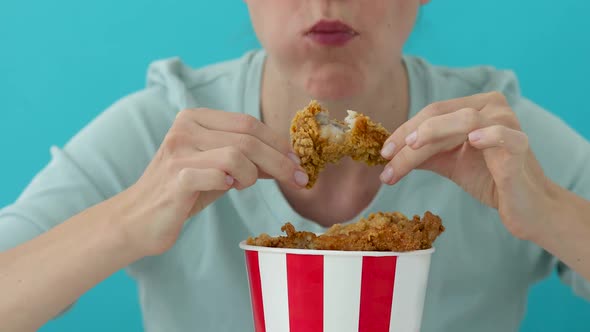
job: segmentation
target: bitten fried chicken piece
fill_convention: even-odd
[[[272,237],[267,234],[262,234],[258,237],[248,239],[246,244],[269,247],[326,250],[359,251],[385,251],[404,252],[431,248],[433,243],[445,229],[440,218],[427,211],[422,218],[415,216],[411,220],[401,213],[397,212],[388,213],[378,212],[361,219],[357,222],[349,225],[336,224],[319,236],[311,232],[297,231],[291,223],[286,223],[281,229],[287,236]]]
[[[382,125],[374,122],[368,116],[352,111],[348,111],[348,116],[342,121],[329,119],[329,112],[321,107],[316,101],[312,101],[306,108],[297,112],[291,123],[290,133],[292,146],[301,159],[302,165],[309,177],[307,188],[312,188],[317,180],[319,174],[325,167],[327,163],[336,163],[345,156],[349,156],[356,161],[361,161],[371,165],[387,164],[387,160],[381,157],[380,152],[385,140],[391,135]]]

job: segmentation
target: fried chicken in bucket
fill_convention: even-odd
[[[336,163],[345,156],[349,156],[354,160],[364,162],[371,166],[375,165],[386,164],[387,160],[381,157],[380,151],[385,141],[391,134],[380,124],[373,122],[368,116],[348,110],[348,115],[343,121],[331,120],[328,111],[324,109],[314,100],[306,108],[297,112],[291,123],[290,133],[291,137],[291,144],[301,160],[301,164],[309,176],[309,181],[306,188],[312,188],[317,180],[319,174],[325,167],[327,163]]]
[[[286,223],[281,229],[287,236],[272,237],[267,234],[248,238],[246,243],[250,245],[269,247],[324,250],[361,251],[385,251],[402,252],[429,249],[435,240],[445,229],[440,218],[427,211],[422,218],[415,216],[410,220],[404,214],[397,212],[378,212],[361,219],[355,223],[346,225],[336,224],[320,235],[305,231],[297,231],[291,223]],[[380,154],[383,145],[390,134],[382,125],[374,122],[368,117],[362,114],[350,111],[344,121],[330,119],[328,111],[324,109],[315,101],[311,101],[307,107],[297,112],[291,123],[290,133],[292,146],[301,159],[301,165],[309,175],[308,189],[313,187],[318,178],[318,174],[325,168],[327,163],[336,163],[345,156],[372,166],[388,163]]]
[[[249,237],[246,243],[249,245],[269,247],[323,250],[360,251],[384,251],[403,252],[427,249],[431,248],[434,241],[445,229],[440,218],[427,211],[422,218],[415,216],[410,220],[404,214],[397,212],[386,213],[378,212],[349,225],[335,224],[323,234],[319,235],[304,231],[296,231],[292,224],[287,223],[280,229],[286,232],[286,236],[272,237],[265,233],[255,238]]]

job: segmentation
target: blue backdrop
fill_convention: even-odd
[[[246,50],[257,46],[243,2],[234,0],[200,1],[196,0],[50,1],[0,1],[0,206],[10,204],[37,171],[49,160],[49,145],[61,145],[102,110],[118,98],[142,88],[147,65],[153,60],[177,55],[193,66],[200,66],[241,55]],[[423,10],[416,30],[407,46],[407,52],[423,56],[436,64],[457,65],[489,64],[514,69],[519,76],[524,94],[561,117],[586,137],[590,137],[587,104],[590,50],[588,39],[590,2],[583,0],[498,0],[494,1],[435,0]],[[47,324],[41,332],[88,331],[141,331],[141,318],[134,284],[123,272],[119,272],[96,287],[83,297],[69,315]],[[521,331],[589,331],[590,304],[577,298],[554,277],[532,288],[527,317]]]

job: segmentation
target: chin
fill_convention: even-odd
[[[308,94],[315,99],[328,101],[346,99],[353,97],[362,93],[364,82],[364,76],[357,71],[353,71],[340,68],[340,70],[335,70],[326,68],[321,70],[317,70],[309,74],[306,78],[304,85],[304,87]]]

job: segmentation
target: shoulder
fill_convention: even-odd
[[[244,94],[240,90],[246,79],[248,69],[256,54],[252,52],[238,59],[195,69],[191,68],[178,58],[159,60],[149,66],[147,77],[147,87],[123,97],[113,103],[88,123],[68,141],[64,149],[81,167],[89,172],[98,173],[97,168],[115,170],[124,183],[120,186],[128,185],[130,181],[137,178],[151,159],[174,121],[178,112],[186,108],[203,107],[223,109],[224,104],[230,104]]]
[[[81,134],[86,136],[107,135],[121,135],[127,137],[132,136],[134,130],[149,133],[154,142],[159,143],[173,122],[178,112],[188,108],[206,107],[231,111],[237,105],[241,105],[241,99],[244,94],[243,90],[252,76],[251,72],[255,62],[261,62],[261,52],[249,52],[239,58],[198,68],[193,68],[177,57],[155,61],[148,67],[146,87],[140,90],[122,97],[111,105],[82,130]]]
[[[491,66],[451,67],[431,64],[423,58],[413,57],[407,57],[408,66],[413,73],[416,81],[420,82],[420,88],[426,91],[426,104],[438,101],[469,96],[475,94],[496,91],[503,94],[518,117],[524,130],[531,132],[534,136],[539,132],[550,132],[554,130],[564,130],[565,123],[552,113],[533,101],[522,95],[517,75],[510,69],[501,69]]]
[[[230,111],[235,107],[235,101],[242,98],[245,89],[248,84],[255,84],[258,78],[258,74],[263,62],[264,56],[263,51],[250,51],[238,58],[194,69],[181,59],[177,57],[155,61],[149,67],[147,75],[147,88],[156,88],[164,92],[166,99],[174,108],[181,109],[199,107],[222,109]]]
[[[423,58],[412,56],[406,56],[405,60],[409,70],[416,80],[420,82],[421,88],[426,90],[429,102],[444,100],[467,96],[483,92],[496,91],[502,92],[511,103],[517,101],[520,96],[520,88],[517,77],[512,70],[497,68],[493,66],[486,65],[462,67],[454,67],[438,65],[433,64]]]
[[[517,117],[524,132],[528,135],[531,148],[549,177],[565,187],[573,188],[579,180],[580,174],[587,172],[590,159],[590,143],[565,122],[553,113],[537,103],[522,95],[517,75],[511,70],[498,68],[490,66],[452,67],[434,65],[421,58],[415,57],[407,57],[408,69],[413,71],[422,88],[426,90],[428,102],[432,102],[462,97],[484,92],[497,91],[504,95]]]
[[[147,68],[147,79],[145,88],[127,95],[114,102],[102,115],[102,117],[117,116],[132,116],[133,113],[138,114],[142,117],[155,117],[159,123],[162,118],[173,120],[177,112],[183,109],[201,107],[218,108],[223,101],[233,100],[241,96],[243,87],[255,76],[253,72],[256,65],[261,66],[264,54],[260,51],[251,51],[238,58],[196,68],[190,66],[179,57],[175,57],[154,61]]]

